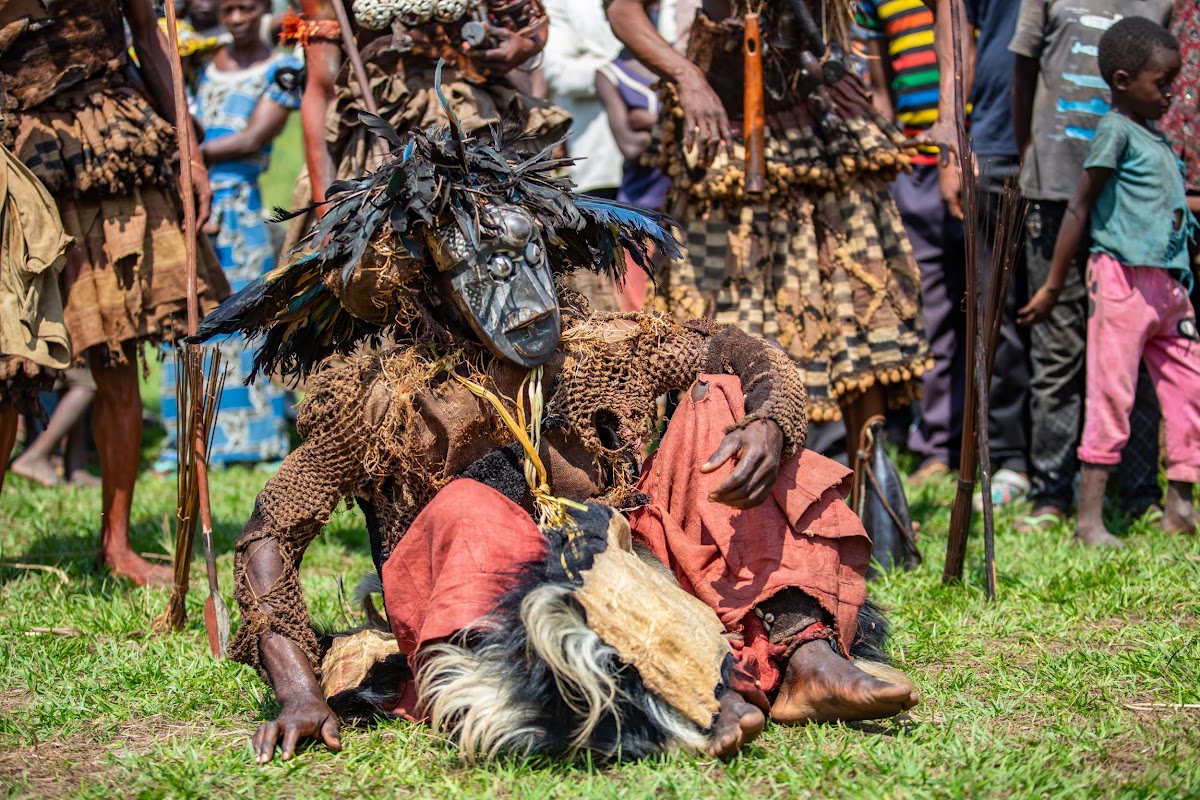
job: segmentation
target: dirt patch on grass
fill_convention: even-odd
[[[6,690],[0,690],[0,717],[6,717],[17,711],[24,709],[28,704],[30,699],[28,692],[22,689],[10,689]]]
[[[0,788],[7,797],[54,798],[77,792],[84,783],[111,783],[124,769],[119,760],[122,753],[143,753],[178,736],[204,736],[213,734],[212,726],[166,720],[160,715],[122,722],[114,730],[103,725],[104,733],[82,733],[69,737],[15,747],[0,748]],[[0,714],[9,698],[10,692],[0,695]],[[231,741],[236,735],[230,732]]]
[[[10,797],[60,797],[79,788],[84,778],[100,779],[106,771],[113,768],[107,747],[89,736],[82,735],[63,740],[0,750],[0,785]]]

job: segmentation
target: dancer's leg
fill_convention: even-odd
[[[132,343],[127,343],[124,364],[108,364],[96,351],[91,353],[91,365],[97,388],[95,407],[95,438],[101,464],[102,482],[102,524],[99,560],[116,575],[128,578],[136,584],[169,585],[173,574],[169,568],[150,564],[133,552],[129,542],[130,512],[140,453],[142,426],[142,405],[138,383],[136,354]]]

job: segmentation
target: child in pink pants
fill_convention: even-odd
[[[1087,381],[1084,429],[1078,455],[1082,470],[1076,538],[1090,546],[1122,547],[1122,543],[1106,530],[1101,516],[1109,467],[1118,463],[1130,431],[1129,423],[1140,360],[1144,359],[1155,383],[1165,427],[1168,487],[1162,527],[1175,532],[1196,530],[1200,516],[1192,502],[1193,484],[1200,479],[1200,340],[1188,296],[1192,281],[1187,243],[1196,222],[1188,209],[1181,164],[1165,138],[1151,123],[1164,115],[1172,99],[1170,87],[1181,65],[1178,41],[1165,29],[1142,17],[1129,17],[1116,22],[1099,41],[1099,70],[1112,90],[1113,105],[1096,130],[1079,184],[1064,218],[1047,281],[1018,315],[1026,325],[1043,321],[1054,306],[1087,223],[1091,229],[1092,251],[1087,274],[1090,310],[1087,332]]]

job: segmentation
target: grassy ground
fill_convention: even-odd
[[[277,207],[288,209],[292,208],[292,197],[297,178],[304,164],[303,137],[299,115],[295,113],[290,116],[284,129],[274,143],[269,167],[260,178],[264,208],[269,211]]]
[[[0,576],[0,791],[13,796],[272,797],[412,796],[549,797],[754,797],[1200,796],[1200,538],[1165,536],[1143,521],[1127,528],[1127,550],[1093,554],[1069,545],[1067,529],[1018,536],[1009,517],[1001,517],[997,546],[1000,580],[998,603],[984,601],[978,536],[971,545],[966,586],[944,587],[939,580],[953,483],[923,488],[912,495],[927,562],[915,572],[886,578],[872,586],[873,595],[890,607],[896,628],[891,651],[924,692],[925,701],[902,720],[880,724],[769,730],[739,758],[727,764],[683,755],[626,766],[511,761],[470,768],[424,727],[400,722],[344,732],[342,754],[312,748],[288,764],[252,765],[247,734],[275,711],[272,694],[249,668],[208,658],[201,614],[201,579],[194,577],[187,630],[175,635],[153,635],[150,621],[165,605],[166,591],[132,588],[93,569],[99,502],[98,490],[46,490],[12,477],[0,499],[0,561],[55,565],[64,574],[2,566]],[[367,540],[357,511],[341,511],[307,554],[303,581],[316,617],[342,625],[348,621],[337,600],[337,577],[351,585],[370,568]],[[213,493],[223,590],[228,598],[232,568],[230,550],[265,476],[245,469],[214,474]],[[134,511],[136,549],[161,553],[170,551],[175,487],[170,479],[147,477],[139,484]]]

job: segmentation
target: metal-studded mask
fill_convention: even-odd
[[[556,350],[561,332],[561,317],[553,278],[540,228],[534,217],[521,207],[505,204],[483,207],[479,219],[478,242],[474,243],[455,225],[435,236],[431,248],[437,268],[449,278],[456,306],[482,342],[496,355],[522,367],[530,368],[545,363]]]

